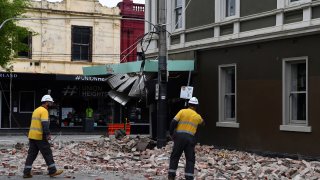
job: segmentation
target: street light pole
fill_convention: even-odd
[[[167,116],[167,62],[167,55],[166,32],[166,0],[158,0],[159,2],[159,22],[158,26],[159,38],[159,49],[158,72],[158,85],[159,89],[158,89],[157,114],[157,147],[160,148],[166,145],[166,132],[167,126],[166,128]]]

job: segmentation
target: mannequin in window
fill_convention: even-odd
[[[91,119],[93,118],[93,110],[88,104],[88,107],[86,109],[86,118]]]

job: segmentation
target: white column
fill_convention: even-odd
[[[184,44],[185,42],[185,33],[181,33],[180,36],[180,44]]]
[[[240,23],[239,22],[235,22],[234,25],[233,34],[239,34],[240,30]]]
[[[277,0],[277,9],[280,9],[285,7],[285,1],[288,1],[286,0]]]
[[[150,13],[149,15],[150,10],[151,6],[150,8],[151,1],[145,1],[145,18],[148,22],[150,19]],[[147,22],[145,22],[145,33],[150,31],[149,27],[150,27],[149,23]]]
[[[283,24],[283,12],[279,13],[276,15],[276,26],[282,26]],[[286,0],[277,0],[277,9],[281,9],[285,8],[285,1],[288,1]]]
[[[239,18],[240,16],[240,0],[236,0],[236,18]]]
[[[276,16],[276,26],[282,26],[283,24],[283,13],[278,13]]]
[[[312,17],[310,16],[312,16],[312,12],[311,7],[309,7],[304,9],[303,10],[303,21],[310,21]]]
[[[214,29],[214,37],[217,38],[220,36],[220,26],[215,26]]]
[[[215,21],[216,23],[221,21],[221,0],[215,0]]]

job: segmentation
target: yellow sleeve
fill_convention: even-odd
[[[43,110],[41,114],[40,113],[40,117],[41,121],[48,121],[49,117],[48,112],[47,110]]]
[[[202,124],[203,123],[203,119],[202,119],[201,115],[198,114],[198,120],[199,124]]]
[[[174,118],[176,121],[179,121],[181,117],[182,111],[181,109]]]

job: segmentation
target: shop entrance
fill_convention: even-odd
[[[7,91],[0,91],[0,117],[1,119],[0,124],[0,128],[11,128],[9,117],[9,100],[10,102],[9,96],[9,92]]]
[[[110,99],[111,98],[105,97],[64,97],[61,101],[60,105],[61,113],[61,127],[82,127],[86,118],[92,118],[94,121],[94,127],[106,127],[108,123],[113,122],[115,114],[115,102]],[[88,108],[92,109],[90,117],[86,117],[90,114],[86,113]]]

